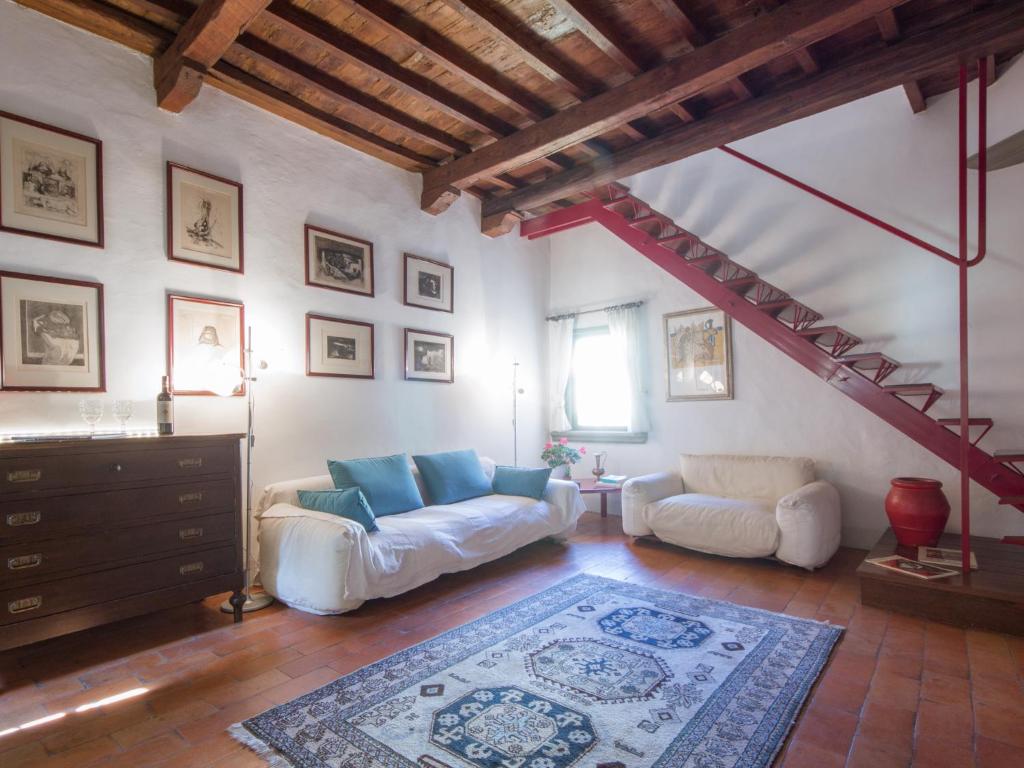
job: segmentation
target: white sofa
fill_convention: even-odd
[[[707,553],[736,557],[775,557],[784,562],[812,570],[827,563],[839,546],[841,523],[839,496],[832,484],[815,480],[813,460],[802,458],[725,455],[681,455],[680,460],[681,473],[667,472],[634,478],[625,482],[622,493],[623,530],[631,536],[654,535],[666,542]]]
[[[585,507],[575,482],[550,480],[542,499],[494,494],[447,505],[431,505],[407,513],[377,517],[378,531],[370,534],[359,524],[341,517],[299,507],[297,491],[333,489],[332,477],[326,475],[272,484],[265,489],[258,503],[260,572],[263,586],[270,594],[292,607],[316,614],[336,614],[353,610],[369,599],[394,596],[427,583],[445,573],[461,571],[504,556],[521,547],[545,537],[563,539],[573,532]],[[480,463],[488,477],[493,477],[495,462],[482,458]],[[429,499],[416,468],[411,469],[425,501]]]

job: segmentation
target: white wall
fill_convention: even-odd
[[[652,433],[646,446],[608,445],[610,472],[635,475],[670,467],[679,451],[806,455],[817,459],[821,474],[838,485],[844,504],[845,542],[870,545],[886,524],[882,503],[891,476],[920,475],[941,478],[954,509],[949,528],[959,530],[958,476],[953,469],[744,329],[734,325],[735,400],[722,402],[666,403],[662,314],[702,306],[707,303],[599,226],[591,225],[552,237],[550,309],[561,310],[639,298],[646,299]],[[859,351],[879,350],[906,364],[889,382],[933,381],[947,392],[930,414],[957,416],[956,268],[716,150],[624,180],[634,193],[746,266],[865,340]],[[914,116],[899,88],[738,142],[736,148],[952,251],[956,246],[956,93],[933,100],[926,112]],[[982,444],[988,449],[1023,446],[1024,308],[1024,216],[1024,165],[989,174],[989,256],[970,272],[973,415],[994,417],[998,425]],[[989,144],[1024,128],[1024,64],[1018,63],[989,90]],[[972,529],[982,535],[1024,534],[1024,516],[1011,508],[999,508],[993,495],[974,485]]]
[[[0,2],[0,109],[103,139],[106,243],[104,250],[0,233],[0,268],[100,281],[106,291],[107,427],[115,425],[109,409],[115,397],[136,400],[135,427],[154,424],[154,398],[165,370],[165,294],[170,291],[243,300],[258,354],[271,364],[258,383],[256,484],[323,472],[326,458],[473,447],[501,461],[511,461],[511,363],[518,357],[526,396],[520,400],[520,445],[540,444],[543,436],[540,361],[545,344],[544,313],[548,296],[547,243],[531,244],[513,237],[493,241],[480,235],[478,204],[465,197],[444,216],[434,218],[418,210],[419,178],[206,87],[181,116],[156,109],[150,59],[2,0]],[[167,261],[165,254],[165,161],[172,160],[240,181],[244,184],[245,276]],[[375,322],[377,377],[371,381],[311,378],[304,376],[304,314],[310,311]],[[371,240],[375,245],[376,299],[303,286],[303,226],[306,221]],[[404,250],[451,262],[455,269],[455,315],[405,307],[401,298],[401,258]],[[78,394],[0,393],[0,432],[84,427],[77,414]],[[454,333],[456,348],[455,385],[403,381],[402,328],[406,326]],[[175,403],[178,433],[244,431],[243,398],[179,397]]]

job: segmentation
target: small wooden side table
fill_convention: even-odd
[[[575,481],[579,487],[580,493],[584,495],[591,494],[600,494],[600,512],[602,518],[607,518],[608,496],[612,494],[620,493],[622,489],[622,485],[618,484],[602,483],[594,479],[580,479]]]

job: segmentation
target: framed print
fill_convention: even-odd
[[[167,184],[168,258],[234,272],[244,272],[242,209],[242,184],[174,163],[167,162]]]
[[[453,267],[445,263],[407,253],[404,253],[404,301],[405,305],[453,313]]]
[[[308,376],[321,376],[374,379],[374,326],[370,323],[331,317],[307,312],[306,319],[306,345],[307,361],[306,372]]]
[[[244,363],[244,307],[241,303],[170,294],[168,298],[168,371],[172,393],[176,395],[212,395],[222,393],[224,382],[237,383],[231,394],[237,396],[246,394],[241,380]]]
[[[103,290],[102,284],[12,272],[0,272],[0,389],[14,391],[68,391],[105,392]]]
[[[405,379],[449,383],[454,383],[454,340],[452,335],[406,328],[404,332],[405,336]]]
[[[0,230],[103,248],[102,167],[102,141],[5,112],[0,112]]]
[[[730,318],[721,310],[712,307],[663,315],[664,323],[667,369],[667,401],[726,399],[733,399],[731,332]]]
[[[314,286],[373,297],[374,293],[373,245],[368,241],[306,224],[305,229],[305,267],[306,285]]]

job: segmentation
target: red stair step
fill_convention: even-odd
[[[870,353],[862,353],[843,356],[838,358],[839,362],[859,372],[867,372],[874,371],[872,378],[875,383],[880,383],[892,373],[900,367],[900,363],[881,353],[872,352]]]
[[[1024,505],[1024,496],[1011,496],[1009,497],[1004,497],[999,499],[999,505]]]
[[[968,419],[968,427],[984,427],[974,440],[971,441],[972,445],[977,445],[994,426],[994,420],[986,417],[972,417]],[[960,422],[960,418],[939,418],[937,423],[948,428],[954,427],[959,428]]]
[[[659,237],[657,240],[658,243],[663,245],[681,240],[696,240],[695,236],[688,232],[684,231],[679,231],[679,232],[665,236]]]
[[[746,297],[756,305],[760,306],[766,304],[790,300],[791,297],[784,291],[763,280],[759,280],[754,287],[753,293],[747,292]]]
[[[1024,449],[1005,449],[994,451],[992,455],[994,460],[1004,463],[1024,462]]]
[[[750,275],[730,278],[721,281],[723,286],[741,293],[741,295],[758,283],[760,279],[755,274],[751,273]]]
[[[834,325],[820,326],[803,329],[797,332],[801,336],[829,351],[833,357],[838,357],[862,343],[861,339],[839,327]]]
[[[919,410],[924,413],[944,394],[944,390],[930,383],[924,383],[922,384],[907,384],[885,385],[884,390],[894,395],[902,397],[913,397],[922,396],[926,398],[925,402]]]
[[[698,257],[686,259],[687,263],[698,267],[706,271],[711,271],[717,268],[720,262],[725,258],[724,255],[716,252],[711,252]],[[710,266],[711,270],[708,269]]]
[[[757,307],[797,331],[807,327],[822,319],[822,315],[792,298],[788,298],[783,300],[756,304]]]
[[[641,215],[629,220],[630,226],[637,226],[655,221],[663,220],[663,217],[657,213],[653,212]]]

